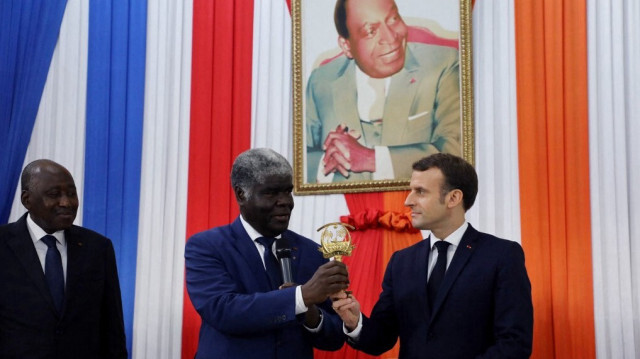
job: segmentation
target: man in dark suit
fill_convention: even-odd
[[[79,203],[73,178],[65,168],[51,160],[38,160],[26,165],[21,178],[21,202],[29,211],[16,222],[0,227],[0,347],[0,357],[22,359],[127,358],[120,292],[113,246],[109,239],[95,232],[73,225]]]
[[[432,231],[429,238],[408,248],[395,252],[388,264],[382,285],[382,292],[369,318],[361,314],[359,304],[355,298],[347,298],[344,294],[335,297],[334,307],[344,320],[345,330],[353,347],[374,355],[380,354],[392,348],[400,337],[400,358],[529,358],[532,349],[533,315],[530,284],[524,262],[524,254],[520,244],[476,231],[465,219],[465,212],[473,205],[477,191],[477,176],[473,167],[461,158],[448,154],[433,154],[414,163],[410,184],[411,191],[404,204],[411,208],[413,227]]]
[[[313,347],[325,350],[338,350],[344,343],[341,320],[331,309],[328,296],[347,288],[347,270],[343,263],[329,262],[323,258],[316,243],[287,229],[293,205],[292,168],[284,157],[269,149],[251,149],[239,155],[234,162],[231,175],[231,182],[241,214],[233,223],[196,234],[187,241],[185,253],[187,289],[192,302],[202,319],[198,349],[196,358],[223,358],[298,359],[313,358]],[[291,251],[292,282],[305,284],[284,283],[275,255],[274,242],[275,237],[287,240]]]

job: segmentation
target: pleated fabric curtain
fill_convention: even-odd
[[[534,304],[534,341],[533,358],[595,358],[595,350],[590,212],[587,75],[586,4],[583,0],[565,0],[561,1],[515,1],[516,48],[518,85],[518,124],[522,242],[525,251]]]
[[[253,21],[253,0],[216,1],[195,0],[193,4],[193,40],[191,94],[191,114],[188,193],[186,233],[187,237],[204,230],[231,222],[239,213],[230,184],[229,174],[233,161],[237,155],[250,147],[251,119],[251,88]],[[182,334],[182,358],[193,358],[197,348],[200,319],[192,305],[185,288]]]
[[[132,358],[176,359],[181,357],[181,349],[184,273],[184,242],[186,227],[188,170],[189,166],[189,150],[192,16],[192,1],[156,0],[147,3],[147,37],[144,116],[142,148],[140,207],[135,291],[134,328],[132,350]]]
[[[640,22],[640,2],[633,0],[613,0],[609,1],[587,0],[588,42],[589,106],[589,133],[591,221],[593,253],[594,310],[597,358],[628,359],[640,357],[640,253],[640,189],[640,153],[635,145],[640,137]]]
[[[84,160],[85,130],[86,69],[87,65],[88,13],[89,3],[82,0],[68,0],[63,16],[57,43],[53,55],[33,128],[23,164],[42,158],[52,159],[66,167],[73,175],[80,198],[80,205],[75,222],[81,225],[83,216]],[[13,185],[16,190],[8,222],[13,222],[26,212],[20,201],[20,183]]]
[[[0,196],[3,200],[0,207],[0,223],[7,223],[11,211],[12,203],[30,139],[54,50],[56,45],[67,0],[40,1],[36,0],[5,0],[0,3],[0,56],[0,150],[4,155],[0,157],[0,166],[3,170],[0,175]]]
[[[119,275],[127,340],[127,349],[131,352],[133,329],[133,317],[140,189],[140,174],[144,99],[146,39],[146,0],[137,0],[129,2],[91,1],[89,7],[89,36],[87,78],[84,206],[84,226],[103,234],[110,238],[114,246]]]

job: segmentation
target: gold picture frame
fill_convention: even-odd
[[[359,34],[342,37],[338,34],[334,20],[335,1],[291,0],[292,24],[294,155],[294,191],[297,195],[407,190],[412,165],[403,160],[415,160],[417,154],[441,151],[455,153],[474,164],[474,136],[473,109],[471,0],[460,0],[456,6],[437,0],[377,0],[381,10],[372,16],[381,15],[382,22],[371,21],[373,28],[367,21],[362,31],[368,40],[374,36],[388,36],[378,43],[402,40],[402,70],[394,70],[398,76],[408,68],[409,58],[419,58],[416,62],[428,69],[435,68],[438,75],[415,75],[403,83],[407,89],[414,83],[419,84],[418,90],[412,90],[415,96],[405,117],[393,127],[385,110],[381,120],[362,120],[357,106],[343,98],[356,98],[356,71],[367,74],[367,61],[375,56],[358,57],[357,41]],[[326,167],[324,149],[318,140],[334,129],[342,134],[348,133],[365,147],[383,146],[383,153],[387,150],[387,162],[378,162],[378,147],[376,147],[376,171],[387,172],[387,179],[375,179],[375,173],[363,170],[359,172],[346,170],[346,165],[324,176]],[[444,74],[454,69],[460,96],[430,95],[445,88]],[[400,136],[382,134],[382,121],[387,124],[387,129],[411,137],[429,133],[430,140],[403,145]],[[345,116],[328,117],[346,109],[355,116],[361,128],[354,129],[342,123],[335,128],[336,121],[341,121]],[[388,107],[399,80],[389,76],[385,83],[383,104]],[[345,78],[351,70],[347,96],[339,95],[345,82],[331,82],[334,72]],[[435,134],[446,121],[450,142],[440,132],[438,140],[434,142]],[[425,99],[430,111],[415,110],[416,99]],[[355,13],[356,19],[371,17],[371,4],[367,4],[365,14]],[[455,43],[457,47],[457,65],[450,61]],[[362,143],[376,136],[383,138],[378,144]],[[338,45],[332,49],[327,45],[332,33]],[[451,30],[457,12],[458,30]],[[453,109],[440,118],[441,108]],[[321,131],[317,129],[326,122],[332,124]],[[434,18],[419,16],[427,10]],[[411,122],[417,116],[425,123]],[[426,74],[435,70],[421,70],[420,74]],[[441,69],[437,66],[447,63],[444,59],[451,62]],[[395,150],[408,147],[407,153]],[[445,108],[447,98],[453,105]],[[325,110],[319,110],[322,104],[328,104]],[[317,8],[328,5],[329,11]],[[449,86],[456,82],[449,77]],[[448,22],[448,26],[442,26],[440,22]],[[378,163],[391,163],[387,167]],[[457,110],[454,104],[459,98]],[[322,93],[332,91],[331,95]]]

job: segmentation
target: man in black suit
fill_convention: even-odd
[[[477,191],[477,176],[473,166],[455,155],[439,153],[414,162],[410,185],[411,191],[404,204],[411,208],[413,227],[432,231],[429,238],[394,254],[388,264],[382,285],[382,292],[369,318],[361,314],[359,304],[355,298],[347,298],[345,294],[338,295],[333,305],[344,321],[344,328],[350,346],[376,356],[391,349],[400,338],[400,358],[529,358],[532,349],[533,313],[530,282],[525,268],[523,251],[520,244],[477,231],[465,219],[465,212],[473,205]]]
[[[113,247],[109,239],[93,231],[73,225],[79,203],[73,178],[65,168],[51,160],[37,160],[25,166],[21,179],[21,202],[29,211],[17,221],[0,227],[0,347],[0,358],[58,359],[91,358],[127,358],[120,290]]]

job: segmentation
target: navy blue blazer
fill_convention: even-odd
[[[185,252],[187,289],[192,303],[202,319],[196,358],[256,358],[265,359],[274,358],[313,359],[313,349],[336,350],[342,347],[344,340],[340,318],[333,311],[328,300],[319,307],[323,315],[323,325],[320,333],[311,333],[303,327],[303,314],[295,316],[295,287],[278,290],[270,290],[269,281],[257,248],[244,229],[239,217],[233,223],[196,234],[187,241]],[[294,282],[301,284],[307,282],[319,267],[327,261],[318,250],[318,244],[287,229],[282,235],[289,240],[292,248],[292,267]]]
[[[60,316],[55,309],[35,247],[28,231],[25,214],[18,221],[0,227],[0,307],[0,358],[60,359],[79,358],[127,358],[120,289],[113,246],[106,237],[85,228],[74,226],[65,231],[67,246],[67,271],[64,310]]]
[[[450,359],[481,358],[529,358],[532,349],[533,313],[530,282],[525,267],[523,250],[518,243],[479,232],[469,225],[463,236],[445,275],[441,288],[430,311],[426,289],[430,240],[424,240],[412,246],[394,253],[387,267],[382,285],[383,290],[369,318],[363,316],[363,327],[359,340],[348,344],[369,354],[378,355],[392,348],[400,337],[400,359],[429,358]]]

